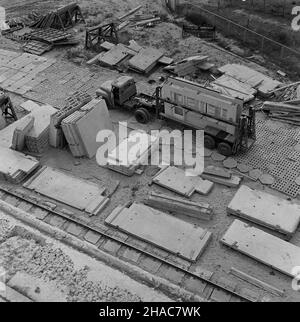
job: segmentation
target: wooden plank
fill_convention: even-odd
[[[177,218],[141,204],[134,203],[130,208],[117,208],[115,212],[105,220],[106,224],[110,225],[118,229],[141,239],[170,252],[190,261],[195,262],[204,251],[212,237],[212,234],[198,226],[188,223]]]
[[[127,13],[118,18],[120,20],[122,20],[130,16],[139,11],[142,7],[142,5],[140,5],[135,8],[131,10]]]
[[[211,220],[213,216],[213,211],[211,206],[207,203],[197,203],[165,195],[152,192],[151,194],[145,202],[148,206],[164,211],[168,211],[174,214],[189,216],[194,218],[207,220]]]
[[[275,269],[288,276],[295,277],[292,272],[295,267],[299,266],[300,260],[300,248],[279,238],[269,234],[263,231],[249,225],[239,220],[235,220],[222,239],[221,243],[258,261]]]
[[[254,190],[246,186],[241,186],[233,199],[227,209],[228,213],[248,220],[289,236],[292,236],[296,231],[300,222],[300,205],[292,202],[272,195],[262,191]]]
[[[247,282],[273,294],[277,296],[282,296],[282,298],[285,294],[285,292],[284,291],[277,288],[262,281],[243,272],[234,268],[231,268],[230,273],[235,276],[241,279],[242,280]]]

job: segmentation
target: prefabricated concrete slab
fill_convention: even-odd
[[[258,90],[261,95],[267,96],[274,90],[282,84],[282,83],[244,65],[234,64],[228,64],[218,69],[223,73],[251,86],[252,87]]]
[[[300,205],[283,199],[265,192],[257,190],[255,190],[243,185],[240,188],[227,208],[228,213],[238,216],[271,229],[290,236],[294,234],[298,227],[300,222]]]
[[[195,262],[204,251],[212,237],[212,234],[198,226],[188,223],[177,218],[141,204],[134,203],[129,209],[127,208],[118,207],[106,220],[106,224],[110,225],[118,229],[141,239],[190,261]]]
[[[24,185],[25,188],[35,191],[43,195],[78,209],[95,215],[105,207],[109,199],[105,197],[103,195],[106,189],[98,185],[69,175],[63,172],[47,167],[43,167],[37,174],[27,181]]]
[[[265,232],[249,225],[239,220],[235,220],[222,239],[221,243],[258,261],[289,276],[294,277],[293,272],[294,268],[299,266],[300,260],[300,248],[279,238]]]
[[[209,181],[232,188],[236,188],[240,186],[242,180],[240,177],[233,175],[228,179],[229,178],[225,178],[212,175],[204,174],[200,176],[202,177],[202,178]]]
[[[2,147],[0,147],[1,162],[0,163],[0,171],[4,173],[7,168],[7,173],[12,173],[13,170],[18,169],[19,169],[25,172],[29,171],[33,168],[36,168],[39,162],[34,158],[29,156],[27,156],[22,153],[9,149]]]
[[[104,99],[95,99],[89,103],[92,107],[90,111],[79,120],[76,123],[76,128],[88,157],[93,158],[101,144],[96,141],[97,135],[101,130],[113,130],[113,126],[108,110],[106,103]]]
[[[227,75],[224,75],[217,79],[211,84],[213,88],[219,91],[223,94],[233,97],[241,99],[245,102],[248,102],[254,99],[256,94],[257,94],[257,90],[256,90],[249,85],[238,80],[232,77]]]
[[[123,45],[118,45],[116,46],[115,46],[101,57],[99,60],[101,64],[106,66],[113,67],[114,67],[119,64],[126,58],[129,56],[128,49],[127,51]]]
[[[152,48],[145,48],[147,49],[142,49],[139,53],[129,60],[129,66],[136,71],[138,71],[142,73],[146,73],[150,72],[153,67],[155,67],[156,63],[164,56],[164,54],[156,49]]]
[[[201,194],[206,195],[211,191],[213,187],[213,183],[202,179],[199,177],[191,177],[187,175],[185,171],[176,167],[167,167],[160,172],[154,177],[153,182],[165,188],[187,197],[191,197],[195,191]]]

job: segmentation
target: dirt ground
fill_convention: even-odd
[[[210,203],[213,207],[215,215],[211,222],[202,222],[182,216],[181,219],[188,221],[207,229],[213,233],[213,240],[203,255],[194,266],[201,267],[213,272],[219,277],[225,277],[249,287],[246,283],[236,280],[227,273],[234,267],[286,291],[286,297],[275,300],[288,301],[300,301],[300,294],[292,291],[291,284],[291,279],[249,258],[222,246],[219,241],[233,221],[232,217],[227,216],[226,211],[227,206],[235,194],[236,190],[216,185],[212,193],[207,197],[195,195],[192,201],[205,201]],[[112,197],[109,205],[98,217],[91,219],[96,223],[103,223],[108,214],[117,206],[132,201],[142,201],[152,190],[166,193],[167,191],[154,186],[150,187],[151,177],[151,169],[147,169],[143,175],[128,178],[98,166],[95,160],[80,159],[77,163],[68,150],[60,150],[50,149],[41,159],[42,164],[58,168],[81,178],[97,183],[103,183],[110,192],[117,181],[121,182],[119,189]],[[211,63],[215,63],[218,67],[228,63],[238,63],[243,64],[276,78],[277,66],[266,70],[264,66],[264,58],[260,57],[259,64],[246,60],[224,50],[215,45],[193,37],[182,39],[180,28],[170,22],[163,22],[154,28],[143,30],[130,29],[123,32],[123,39],[134,39],[140,44],[159,48],[175,60],[198,54],[209,55]],[[117,72],[98,67],[89,67],[85,65],[86,53],[75,63],[66,59],[66,49],[58,49],[46,54],[45,57],[55,57],[58,61],[45,72],[48,80],[23,97],[11,94],[14,104],[17,106],[27,99],[33,99],[39,102],[52,104],[57,107],[61,106],[65,97],[72,92],[74,84],[84,77],[92,75],[87,82],[87,86],[90,92],[94,92],[103,81],[117,77]],[[131,0],[92,1],[78,0],[80,5],[89,24],[109,21],[142,3],[143,11],[148,13],[154,11],[168,13],[161,7],[161,1]],[[10,257],[6,249],[14,250],[18,245],[27,249],[31,257],[33,249],[39,253],[42,261],[43,255],[53,251],[50,246],[45,248],[28,243],[25,247],[21,238],[15,237],[0,247],[0,251],[12,261],[15,272],[19,270],[32,273],[32,270],[38,273],[39,259],[35,259],[30,268],[23,269],[23,261],[15,263],[15,259]],[[41,9],[39,1],[32,1],[11,0],[7,2],[9,15],[14,16],[27,15],[30,11]],[[151,92],[159,83],[158,79],[162,74],[162,70],[156,70],[148,79],[139,75],[133,74],[137,80],[139,87],[148,87]],[[112,111],[111,116],[116,125],[118,121],[129,120],[129,125],[133,127],[139,126],[128,112],[122,111]],[[74,1],[55,0],[51,1],[43,1],[42,10],[48,10]],[[0,38],[0,48],[18,50],[19,44],[13,41]],[[129,289],[130,293],[121,291],[116,299],[123,299],[140,300],[138,293]],[[75,83],[65,84],[59,83],[61,73],[73,74]],[[73,270],[69,282],[74,283],[73,276],[86,279],[86,271],[82,268],[78,270]],[[94,299],[94,295],[84,294],[73,294],[69,299],[74,300]],[[264,190],[269,190],[259,183],[254,183],[247,179],[243,182],[253,188]],[[80,25],[75,27],[76,34],[82,41],[84,38],[84,27]],[[157,122],[150,123],[148,129],[168,127],[169,124]],[[206,74],[200,74],[197,81],[204,84],[210,76]],[[300,246],[300,233],[299,230],[292,241],[295,245]],[[58,251],[58,257],[63,256],[72,267],[70,256]],[[156,82],[152,87],[147,83],[150,77]],[[222,165],[207,158],[207,164]],[[3,265],[9,266],[10,261]]]

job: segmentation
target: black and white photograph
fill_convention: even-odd
[[[245,303],[300,303],[300,0],[0,0],[0,310],[10,303],[87,303],[87,308],[74,307],[73,315],[86,313],[85,320],[94,321],[106,319],[180,318],[212,321],[211,315],[223,314],[218,305],[233,314],[232,305],[241,306]],[[10,314],[19,313],[10,307]],[[55,313],[54,306],[48,316]]]

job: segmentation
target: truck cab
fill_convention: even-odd
[[[122,106],[132,98],[136,96],[137,90],[135,81],[132,77],[128,76],[123,76],[115,80],[109,80],[102,84],[99,90],[97,90],[97,97],[102,96],[106,101],[108,108],[114,108]]]

